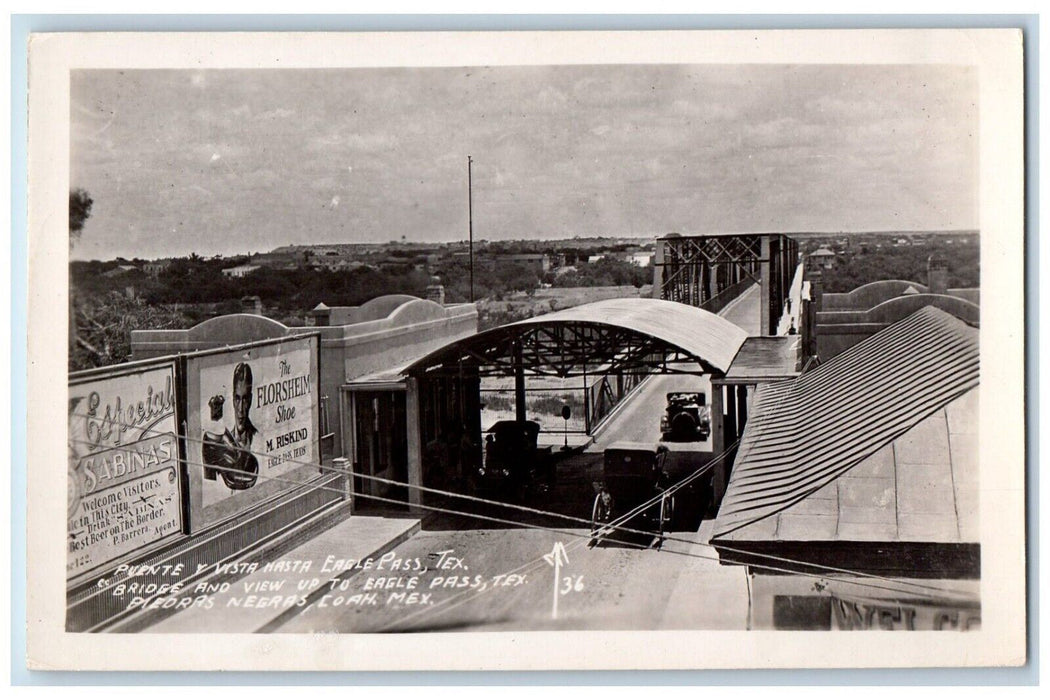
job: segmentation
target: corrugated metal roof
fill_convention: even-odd
[[[747,524],[722,537],[721,541],[811,541],[975,543],[979,540],[977,513],[977,433],[978,389],[972,389],[940,410],[935,411],[889,444],[882,447],[820,489],[771,516]]]
[[[594,323],[620,327],[647,335],[669,343],[703,359],[724,373],[748,335],[743,329],[717,315],[699,308],[676,302],[649,298],[618,298],[598,301],[553,312],[514,323],[509,326],[538,326],[561,322]]]
[[[379,370],[375,372],[353,378],[347,381],[343,385],[344,387],[359,388],[367,388],[367,385],[404,383],[405,377],[405,373],[408,365],[403,365],[398,367]]]
[[[766,384],[758,389],[714,530],[718,537],[783,510],[811,495],[979,384],[978,331],[939,309],[927,307],[874,335],[799,379]]]

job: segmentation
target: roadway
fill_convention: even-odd
[[[709,403],[710,393],[710,378],[705,375],[652,375],[629,396],[600,428],[588,450],[592,452],[601,452],[612,443],[623,441],[655,444],[661,441],[660,420],[664,413],[666,404],[666,394],[672,392],[703,392]],[[711,451],[711,436],[706,440],[687,443],[666,443],[673,450],[688,448],[694,451]]]
[[[718,315],[735,324],[744,330],[750,336],[762,335],[761,328],[761,307],[760,284],[754,284],[720,311]]]
[[[661,550],[603,544],[589,549],[587,530],[576,530],[576,537],[531,529],[421,532],[389,553],[383,569],[362,569],[322,587],[325,592],[288,621],[267,631],[282,633],[412,632],[589,629],[641,630],[662,629],[744,630],[747,626],[747,585],[743,568],[721,566],[714,551],[703,545],[667,541]],[[555,595],[555,570],[542,556],[552,553],[557,542],[565,548],[558,569],[558,591]]]

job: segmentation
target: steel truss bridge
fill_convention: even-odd
[[[763,335],[775,334],[781,311],[788,296],[799,257],[798,244],[784,234],[728,234],[693,236],[671,234],[658,240],[654,263],[654,296],[715,312],[721,309],[752,284],[760,284],[762,292],[762,309],[761,330]]]

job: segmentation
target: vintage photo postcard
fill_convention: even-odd
[[[29,360],[27,662],[31,669],[338,670],[638,669],[1015,666],[1026,662],[1024,382],[1023,39],[1019,30],[279,34],[44,34],[31,37],[29,57]]]

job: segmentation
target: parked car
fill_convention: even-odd
[[[665,413],[661,418],[661,431],[663,439],[669,441],[684,441],[707,440],[711,432],[710,409],[706,404],[706,398],[704,392],[671,392],[666,395],[666,406]]]
[[[554,469],[551,446],[536,447],[540,426],[536,421],[518,422],[514,420],[497,421],[486,433],[483,462],[472,478],[473,491],[500,500],[523,501],[530,491],[546,491],[553,485]]]

